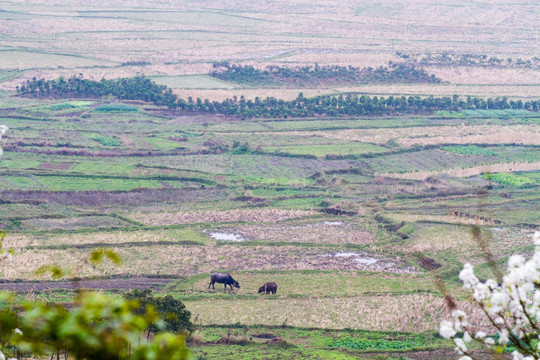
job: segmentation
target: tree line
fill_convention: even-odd
[[[326,85],[368,83],[440,83],[441,79],[429,74],[423,69],[404,64],[392,64],[388,67],[368,68],[362,68],[350,66],[321,66],[317,64],[313,66],[299,66],[295,67],[269,66],[262,70],[249,65],[244,66],[235,64],[231,65],[227,62],[218,62],[213,65],[215,70],[211,71],[210,75],[225,81],[230,81],[244,85],[275,86],[292,85],[301,87],[324,84]]]
[[[446,66],[450,65],[469,66],[476,66],[491,67],[496,66],[518,68],[540,68],[540,57],[536,56],[528,59],[516,58],[500,58],[494,55],[490,56],[483,54],[472,54],[468,53],[462,54],[451,53],[446,51],[439,54],[426,53],[414,54],[409,54],[401,52],[395,52],[396,56],[403,60],[410,66],[421,65],[419,66],[432,65],[441,65]]]
[[[436,111],[453,111],[483,109],[519,109],[537,112],[540,108],[540,100],[517,101],[499,97],[486,99],[468,96],[464,99],[456,95],[451,97],[387,96],[389,97],[346,94],[337,96],[328,95],[305,98],[301,92],[296,99],[287,101],[273,97],[245,99],[244,96],[228,98],[220,102],[190,97],[186,100],[179,98],[166,85],[159,85],[149,79],[142,76],[127,78],[95,81],[76,76],[68,79],[47,80],[34,78],[25,82],[16,91],[23,96],[54,98],[94,98],[113,97],[123,100],[140,100],[181,112],[187,113],[218,114],[243,118],[280,118],[326,116],[370,116],[412,114],[432,114]]]

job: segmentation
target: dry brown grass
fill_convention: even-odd
[[[10,233],[7,237],[4,245],[8,247],[19,248],[30,246],[73,246],[94,244],[96,247],[105,244],[117,244],[120,246],[126,243],[142,243],[173,242],[183,240],[194,240],[203,236],[199,229],[179,229],[146,231],[128,231],[106,232],[82,233],[73,233],[51,234],[46,236],[40,235]]]
[[[229,324],[237,322],[248,325],[260,324],[271,325],[280,325],[284,323],[288,325],[302,327],[367,329],[371,330],[412,332],[437,331],[441,320],[450,317],[450,312],[441,298],[430,295],[403,295],[399,296],[383,295],[381,296],[364,296],[340,298],[277,299],[271,300],[220,300],[186,301],[186,306],[194,315],[198,316],[202,324]],[[469,314],[471,323],[477,328],[485,328],[489,327],[480,310],[470,303],[466,302],[458,302],[458,306]]]
[[[436,215],[414,214],[386,214],[396,222],[406,221],[410,222],[425,221],[429,221],[447,223],[452,224],[475,225],[494,225],[493,221],[486,221],[478,219],[469,218],[451,215]]]
[[[369,129],[354,129],[330,131],[301,131],[281,132],[280,135],[301,136],[317,135],[327,138],[348,141],[357,141],[383,144],[392,139],[405,146],[410,146],[416,144],[424,145],[431,144],[451,144],[482,143],[505,144],[509,143],[528,144],[540,145],[540,126],[534,125],[510,125],[506,126],[496,125],[463,125],[459,126],[430,126],[399,128]]]
[[[467,168],[457,168],[444,170],[411,172],[405,173],[378,173],[377,175],[379,176],[402,179],[423,180],[429,177],[434,176],[446,175],[461,178],[475,176],[487,172],[491,173],[506,172],[510,172],[531,171],[540,170],[540,162],[513,162],[511,163],[502,163],[483,165]]]
[[[266,208],[268,209],[238,209],[226,211],[183,212],[173,213],[164,213],[146,214],[138,213],[130,214],[129,217],[144,224],[153,226],[194,223],[213,223],[238,221],[255,222],[276,222],[294,218],[299,218],[311,216],[317,213],[313,211],[274,209]]]
[[[438,226],[428,226],[416,231],[413,237],[397,247],[402,251],[414,253],[434,253],[442,251],[452,250],[466,253],[469,258],[472,253],[478,253],[479,249],[474,239],[471,234],[469,227],[462,226],[462,227],[446,225],[440,225]]]
[[[294,242],[324,244],[355,244],[359,245],[372,243],[377,240],[372,233],[351,224],[325,222],[296,225],[245,225],[232,228],[218,230],[242,235],[243,238],[247,240],[277,242]]]
[[[378,260],[372,264],[367,264],[356,261],[354,257],[338,257],[329,255],[338,252],[346,252],[346,249],[305,248],[294,246],[231,246],[225,245],[217,247],[209,246],[182,246],[163,245],[148,247],[130,247],[112,248],[123,258],[123,266],[115,266],[105,261],[95,269],[88,261],[89,250],[71,249],[47,250],[49,249],[16,250],[13,262],[1,264],[2,277],[6,279],[31,278],[34,271],[44,265],[55,263],[65,269],[69,276],[88,276],[130,273],[136,275],[152,274],[189,275],[200,273],[207,273],[220,269],[231,271],[250,270],[313,270],[376,271],[400,273],[412,273],[416,271],[399,257],[368,253],[360,255]]]
[[[482,84],[483,90],[488,90],[489,86],[493,86],[493,90],[499,94],[494,96],[502,96],[501,92],[505,93],[513,89],[507,89],[507,86],[518,85],[534,85],[533,88],[537,88],[539,83],[540,75],[540,70],[534,69],[506,68],[500,68],[468,67],[463,67],[456,66],[452,67],[426,67],[426,71],[434,74],[443,80],[452,82],[453,84]],[[538,96],[538,88],[535,92],[531,92],[531,95]],[[526,91],[526,87],[520,87],[522,91]],[[485,94],[485,92],[479,92],[478,94]],[[473,89],[475,85],[470,85]],[[460,91],[455,94],[461,94]]]

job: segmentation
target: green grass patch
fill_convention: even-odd
[[[126,112],[137,112],[138,108],[134,106],[123,104],[106,104],[97,107],[93,109],[94,112],[101,113],[107,113]]]
[[[494,117],[504,117],[525,116],[537,116],[537,113],[532,112],[527,110],[519,109],[510,109],[494,110],[496,109],[490,110],[482,110],[476,109],[478,110],[463,110],[460,112],[469,117],[487,117],[485,118]]]
[[[401,340],[392,340],[385,338],[367,338],[347,337],[336,340],[332,345],[334,347],[342,347],[357,350],[367,350],[371,351],[376,350],[410,350],[427,346],[426,339],[419,335],[412,335],[412,334]]]
[[[147,180],[124,178],[112,179],[108,178],[92,177],[87,178],[83,177],[57,176],[49,176],[45,177],[40,177],[39,182],[45,189],[52,191],[128,191],[139,188],[162,188],[163,184],[157,180]],[[24,185],[20,187],[25,189]]]
[[[454,153],[466,155],[487,156],[496,156],[497,153],[488,148],[474,145],[465,145],[463,146],[459,145],[454,146],[448,146],[442,147],[443,150],[448,151]]]
[[[47,109],[55,111],[61,110],[72,109],[84,108],[93,104],[95,102],[91,101],[66,101],[68,102],[64,102],[56,104],[51,105],[46,107]]]
[[[435,111],[433,115],[437,117],[455,117],[460,118],[467,117],[465,116],[467,115],[460,111],[454,111],[438,110],[440,111]]]
[[[485,173],[480,176],[484,179],[506,186],[513,186],[517,187],[533,183],[532,180],[524,176],[507,173]]]
[[[90,135],[90,138],[98,142],[102,145],[105,146],[109,146],[116,147],[121,146],[121,142],[116,138],[112,136],[105,136],[98,134],[94,134]]]
[[[180,143],[176,141],[171,140],[157,137],[146,137],[145,136],[144,141],[152,145],[153,148],[166,151],[169,150],[184,149],[184,147],[180,145]]]

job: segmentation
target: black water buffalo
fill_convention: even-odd
[[[216,282],[219,283],[224,283],[225,289],[224,287],[224,292],[226,289],[228,284],[233,290],[233,286],[237,288],[240,288],[239,282],[233,279],[231,275],[226,273],[220,273],[216,272],[211,274],[211,279],[208,287],[209,289],[211,285],[213,289],[215,289],[214,285]]]
[[[275,282],[266,282],[263,286],[259,288],[258,293],[263,293],[267,294],[269,293],[276,294],[278,286],[277,285]]]

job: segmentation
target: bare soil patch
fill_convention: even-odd
[[[58,289],[66,289],[71,290],[83,288],[84,289],[93,289],[106,290],[123,289],[127,290],[136,289],[146,289],[159,290],[174,280],[173,278],[148,277],[144,276],[136,276],[128,278],[114,278],[99,280],[62,281],[51,281],[33,282],[29,281],[11,282],[6,282],[0,283],[0,290],[5,291],[42,291]]]
[[[324,244],[353,244],[360,245],[372,243],[376,240],[375,236],[370,232],[363,229],[359,226],[348,223],[338,222],[322,222],[318,223],[313,223],[294,225],[281,224],[263,225],[246,225],[219,230],[239,235],[244,239],[250,241],[279,242],[294,242]]]
[[[272,209],[267,208],[265,209],[238,209],[226,211],[183,212],[171,213],[162,213],[148,214],[136,213],[128,215],[131,219],[153,226],[195,223],[213,223],[238,221],[255,222],[276,222],[294,218],[300,218],[315,215],[316,211]]]

